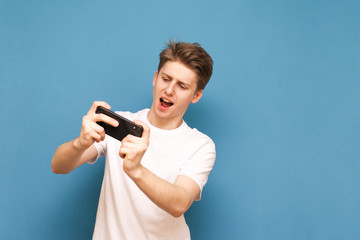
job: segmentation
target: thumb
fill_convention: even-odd
[[[143,138],[149,138],[150,133],[150,129],[143,121],[139,120],[134,120],[134,123],[143,127],[142,139]]]

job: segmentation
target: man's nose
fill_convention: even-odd
[[[175,84],[172,82],[170,83],[169,83],[165,91],[167,93],[165,94],[172,95],[173,95],[174,91]]]

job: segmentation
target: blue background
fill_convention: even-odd
[[[0,140],[1,144],[0,185],[0,239],[91,239],[105,161],[92,165],[84,165],[68,175],[56,175],[51,172],[50,162],[57,146],[79,135],[82,116],[86,113],[94,100],[104,100],[111,104],[113,109],[134,111],[151,106],[152,78],[157,66],[159,53],[169,38],[201,43],[214,59],[214,74],[200,102],[190,107],[185,117],[187,123],[212,137],[217,147],[217,162],[203,193],[203,199],[192,206],[186,215],[193,239],[360,239],[360,13],[359,1],[295,1],[226,0],[220,1],[110,1],[81,0],[67,1],[43,0],[0,0],[0,97],[1,109]]]

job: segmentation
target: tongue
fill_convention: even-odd
[[[166,102],[161,99],[161,104],[162,106],[167,108],[168,107],[172,106],[174,104]]]

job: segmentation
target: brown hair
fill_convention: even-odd
[[[183,64],[195,72],[198,78],[197,81],[197,90],[203,90],[211,77],[213,68],[213,61],[209,54],[203,49],[199,43],[175,42],[170,40],[167,44],[167,46],[160,54],[160,58],[158,68],[158,73],[166,62],[172,61],[176,62],[177,61]]]

